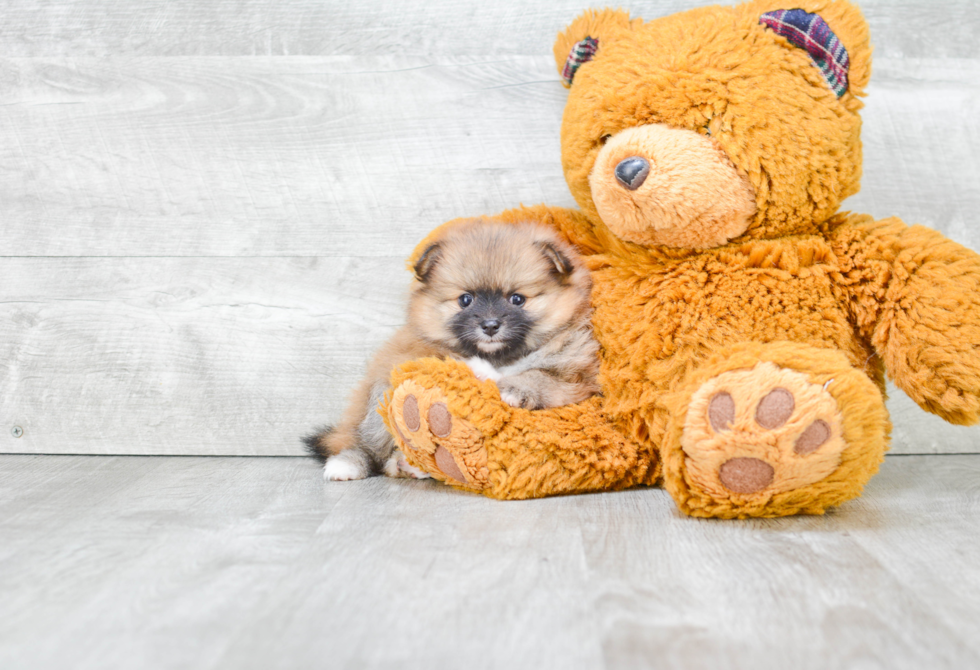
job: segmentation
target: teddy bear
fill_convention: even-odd
[[[685,514],[701,517],[738,518],[817,514],[857,496],[883,460],[891,430],[883,395],[885,373],[922,408],[955,424],[974,424],[980,419],[980,256],[928,228],[838,210],[842,201],[858,191],[861,172],[860,110],[872,63],[867,24],[857,7],[844,0],[759,0],[734,6],[700,8],[645,22],[621,10],[585,11],[558,36],[554,48],[556,64],[569,93],[561,128],[562,169],[579,208],[519,207],[499,215],[504,221],[537,221],[554,227],[581,251],[593,276],[593,328],[601,349],[601,395],[577,405],[534,411],[507,406],[492,381],[479,381],[460,361],[420,359],[392,371],[393,391],[379,410],[408,461],[445,483],[503,500],[662,485]],[[441,226],[418,245],[408,265],[442,232]]]

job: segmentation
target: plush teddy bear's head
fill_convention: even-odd
[[[556,39],[555,58],[570,93],[562,124],[562,162],[571,191],[585,212],[596,216],[620,239],[646,246],[707,249],[741,238],[769,238],[811,232],[836,211],[841,201],[858,190],[861,167],[859,100],[870,76],[870,51],[865,20],[854,6],[842,0],[760,0],[732,7],[706,7],[645,22],[618,10],[586,11]]]

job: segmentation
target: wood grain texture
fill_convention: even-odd
[[[5,259],[4,300],[0,304],[0,437],[1,451],[39,453],[301,454],[300,437],[341,412],[346,395],[363,373],[369,356],[402,322],[408,273],[400,256],[393,258],[222,259],[218,258],[135,259]],[[9,432],[15,424],[25,432],[18,439]]]
[[[865,157],[861,191],[843,203],[843,208],[880,217],[897,216],[908,222],[926,225],[975,250],[980,250],[980,226],[977,221],[980,210],[980,59],[918,60],[920,59],[875,59],[872,81],[863,112],[862,137]]]
[[[500,211],[522,202],[574,206],[561,171],[558,135],[566,94],[548,57],[511,57],[488,63],[479,59],[315,58],[128,58],[115,61],[15,59],[0,62],[0,80],[10,82],[9,102],[0,116],[0,199],[6,215],[0,234],[0,254],[20,256],[84,255],[367,256],[404,252],[435,225],[452,218]],[[980,60],[878,60],[864,115],[865,156],[863,190],[844,206],[883,217],[896,215],[937,229],[975,249],[980,249],[980,227],[972,224],[980,204]]]
[[[980,456],[890,457],[862,497],[823,517],[721,522],[681,517],[663,491],[653,489],[532,501],[500,502],[457,492],[431,482],[374,480],[323,484],[312,461],[293,459],[2,456],[0,460],[0,666],[8,670],[59,668],[457,668],[715,668],[974,667],[980,664],[980,573],[974,557],[979,553]]]
[[[110,0],[7,0],[0,9],[0,55],[31,56],[258,55],[263,56],[300,55],[458,55],[487,56],[549,53],[555,35],[587,6],[604,7],[609,3],[578,0],[550,0],[546,3],[514,2],[470,3],[459,0],[429,0],[421,1],[361,0],[357,2],[300,0],[273,4],[267,0],[225,0],[203,3],[186,0],[143,0],[121,3]],[[871,27],[877,55],[915,57],[972,57],[977,53],[975,36],[980,28],[980,10],[974,0],[945,0],[941,3],[918,0],[860,0],[861,7]],[[639,0],[628,5],[632,15],[650,19],[695,7],[717,3],[706,0]]]
[[[416,6],[373,0],[357,3],[249,0],[232,3],[9,1],[0,8],[0,212],[0,453],[300,454],[298,436],[335,417],[373,350],[400,324],[405,281],[401,260],[427,231],[449,218],[499,211],[521,202],[574,206],[561,172],[558,133],[565,96],[549,54],[554,34],[583,8],[570,0],[538,5],[508,1],[472,5],[447,0]],[[865,120],[864,190],[845,207],[927,224],[974,249],[980,249],[980,61],[973,37],[980,26],[980,6],[971,0],[944,3],[864,1],[877,49]],[[980,428],[954,428],[920,411],[896,390],[890,403],[896,421],[894,452],[978,452]],[[693,6],[678,0],[632,6],[634,14],[651,17]]]
[[[125,59],[121,62],[12,60],[0,63],[0,78],[13,82],[12,99],[0,120],[0,199],[7,213],[0,240],[4,255],[68,255],[375,256],[407,251],[433,227],[451,218],[498,211],[525,201],[573,205],[561,174],[557,133],[565,93],[545,59],[513,59],[490,65],[469,61],[440,63],[419,59],[345,58],[169,58]]]

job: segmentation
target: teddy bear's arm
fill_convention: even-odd
[[[875,221],[867,217],[851,217],[851,221],[837,228],[833,236],[842,271],[839,281],[844,288],[859,330],[872,344],[894,382],[920,406],[952,423],[965,425],[980,422],[980,255],[928,228],[907,225],[895,218]]]
[[[593,222],[580,211],[558,207],[552,207],[545,205],[538,205],[530,207],[522,206],[504,211],[497,218],[512,223],[531,221],[547,225],[557,230],[585,255],[600,253],[606,248],[602,241],[603,231]]]

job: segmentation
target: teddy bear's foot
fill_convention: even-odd
[[[427,389],[412,380],[406,380],[396,388],[388,408],[389,425],[393,427],[395,441],[403,452],[412,454],[413,459],[436,478],[458,486],[479,490],[484,489],[488,483],[487,452],[483,445],[483,434],[467,420],[451,415],[445,395],[439,388]]]
[[[689,398],[683,417],[678,417],[679,446],[669,458],[672,475],[665,481],[684,511],[701,516],[745,517],[824,512],[826,507],[855,496],[879,464],[887,438],[888,424],[880,392],[866,376],[850,367],[838,352],[801,347],[797,365],[788,364],[794,357],[772,356],[783,361],[755,360],[750,367],[729,367],[699,381]],[[799,345],[784,345],[790,350]]]
[[[716,497],[764,495],[792,490],[825,478],[838,467],[845,445],[842,434],[842,420],[835,400],[823,386],[810,383],[805,374],[778,367],[770,362],[764,362],[749,370],[735,370],[718,375],[701,386],[692,397],[681,440],[688,462],[687,467],[690,478],[703,490]]]

